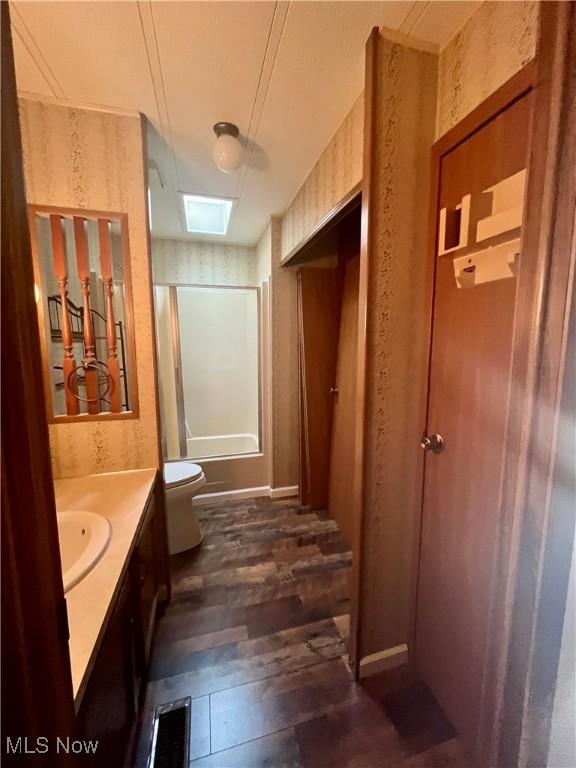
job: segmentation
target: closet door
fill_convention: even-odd
[[[326,508],[328,501],[328,492],[332,423],[340,315],[341,284],[339,271],[335,269],[311,268],[301,268],[298,273],[299,365],[300,376],[301,452],[301,475],[303,479],[300,501],[314,509]]]
[[[329,513],[336,521],[347,543],[352,546],[354,534],[352,468],[354,459],[356,377],[357,359],[359,266],[360,259],[359,255],[348,260],[345,265],[341,307],[336,379],[336,392],[334,396],[330,465],[329,494]]]
[[[414,656],[419,670],[461,735],[472,745],[477,737],[490,616],[494,559],[500,535],[499,504],[509,397],[517,275],[520,261],[519,242],[523,194],[516,175],[527,167],[532,97],[529,93],[503,111],[442,159],[440,171],[439,214],[439,247],[437,252],[428,421],[423,516]],[[504,259],[496,257],[499,246],[505,249]]]

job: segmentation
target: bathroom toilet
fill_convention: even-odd
[[[164,479],[166,494],[166,507],[169,555],[175,554],[196,547],[201,543],[203,535],[192,507],[192,498],[197,495],[207,481],[201,466],[185,461],[177,461],[164,463]]]

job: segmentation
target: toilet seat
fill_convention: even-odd
[[[189,484],[200,478],[203,474],[203,470],[199,465],[184,461],[178,461],[174,462],[168,462],[164,464],[164,481],[166,489],[170,489]]]

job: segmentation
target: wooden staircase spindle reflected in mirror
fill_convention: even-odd
[[[68,275],[65,244],[61,215],[53,214],[50,218],[50,224],[54,273],[58,283],[61,302],[61,328],[63,351],[63,368],[66,415],[77,415],[81,412],[75,385],[75,375],[76,365],[73,348],[73,337],[68,304]]]
[[[108,375],[110,379],[110,405],[112,413],[120,413],[122,406],[121,399],[120,376],[113,299],[114,290],[112,258],[109,223],[107,219],[99,218],[98,223],[100,261],[104,291],[106,326],[106,336]]]
[[[89,414],[100,414],[100,397],[98,377],[98,372],[93,324],[90,303],[90,268],[85,223],[85,218],[74,216],[74,233],[78,274],[82,295],[84,314],[84,322],[83,326],[85,355],[83,363],[85,368],[86,400]]]

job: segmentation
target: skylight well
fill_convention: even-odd
[[[191,233],[221,235],[226,235],[228,228],[233,201],[229,199],[202,196],[187,194],[182,194],[187,232]]]

